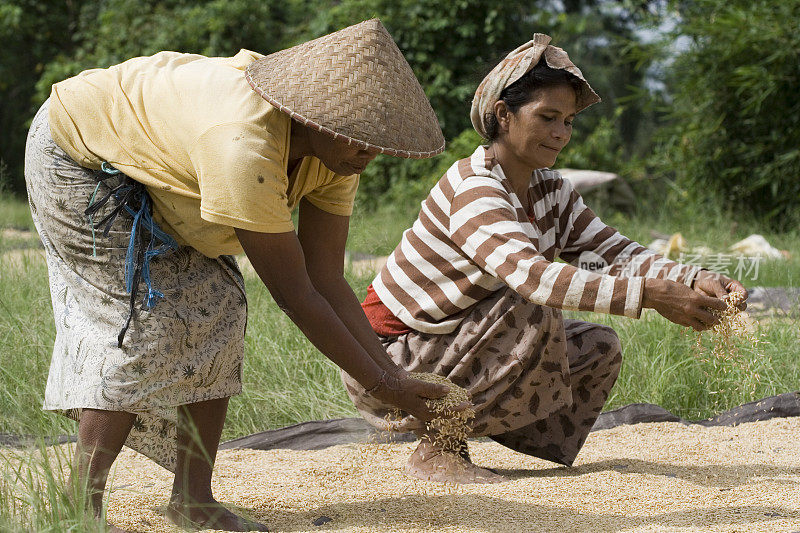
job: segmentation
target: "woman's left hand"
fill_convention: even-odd
[[[696,276],[693,286],[694,290],[701,294],[722,299],[726,299],[730,293],[735,292],[743,293],[746,296],[738,306],[741,311],[745,310],[747,306],[746,301],[748,293],[744,286],[738,281],[724,275],[704,270],[701,270]]]
[[[428,400],[441,398],[447,395],[450,388],[441,384],[427,382],[412,378],[408,372],[400,368],[398,368],[390,374],[385,371],[378,384],[366,392],[379,400],[394,406],[406,412],[423,421],[428,422],[437,416],[429,404]],[[470,402],[465,402],[451,408],[455,411],[461,411],[473,406]]]

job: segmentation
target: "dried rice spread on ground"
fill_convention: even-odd
[[[221,450],[217,461],[214,489],[218,499],[267,524],[271,531],[373,531],[622,532],[684,532],[689,531],[800,532],[800,416],[726,427],[687,426],[677,423],[648,423],[592,432],[572,469],[519,454],[492,442],[469,442],[475,463],[496,469],[512,481],[500,484],[453,487],[413,480],[401,473],[404,462],[413,449],[413,444],[371,445],[344,445],[317,451],[266,450]],[[118,526],[136,532],[177,531],[162,516],[172,481],[169,473],[127,448],[120,456],[113,474],[109,519]]]

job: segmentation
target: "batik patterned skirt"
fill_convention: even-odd
[[[126,444],[171,470],[175,470],[177,406],[232,396],[240,392],[246,318],[246,300],[243,279],[233,257],[208,258],[187,245],[152,259],[149,272],[154,287],[165,296],[152,308],[143,306],[143,293],[137,300],[132,320],[120,348],[117,338],[129,314],[130,298],[124,281],[125,261],[133,220],[125,211],[116,218],[107,237],[102,230],[94,230],[84,212],[92,197],[102,197],[125,177],[120,175],[99,182],[100,172],[81,167],[53,142],[49,128],[46,103],[38,112],[29,131],[26,150],[25,171],[29,200],[34,222],[45,248],[56,333],[43,407],[79,420],[83,408],[136,413],[137,417]],[[99,221],[115,207],[112,199],[92,217]]]
[[[446,377],[469,392],[476,411],[471,433],[473,437],[487,436],[513,450],[571,466],[600,413],[616,380],[621,364],[621,347],[616,333],[607,326],[563,318],[560,310],[531,303],[510,289],[504,289],[476,304],[453,333],[447,334],[428,334],[415,331],[395,337],[382,337],[383,344],[394,363],[411,372],[432,372]],[[342,373],[348,393],[365,419],[380,430],[424,432],[424,424],[410,415],[393,421],[393,408],[368,395],[356,381]]]

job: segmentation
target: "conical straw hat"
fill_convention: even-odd
[[[252,63],[247,69],[246,77],[251,86],[266,100],[296,121],[366,149],[375,149],[390,155],[408,158],[426,158],[444,151],[444,140],[436,116],[410,67],[387,31],[378,19],[372,19],[291,48],[274,53]]]

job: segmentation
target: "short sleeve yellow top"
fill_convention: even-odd
[[[146,186],[153,201],[155,221],[181,244],[192,246],[209,257],[242,252],[233,228],[270,233],[293,231],[291,212],[303,197],[322,210],[341,216],[350,216],[359,176],[340,176],[329,170],[316,157],[307,157],[287,176],[290,130],[290,118],[276,109],[250,88],[244,77],[245,67],[262,56],[243,49],[232,58],[211,58],[198,55],[167,52],[132,59],[107,69],[92,69],[52,86],[49,115],[52,136],[56,143],[81,166],[98,170],[103,160]]]

